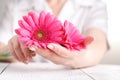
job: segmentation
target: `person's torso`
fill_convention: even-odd
[[[57,18],[63,22],[66,20],[70,21],[72,23],[81,30],[85,23],[89,14],[90,9],[96,0],[68,0],[64,5],[60,11],[57,17],[59,17]],[[33,0],[16,0],[15,4],[16,3],[15,5],[14,3],[14,9],[13,9],[14,11],[12,12],[14,16],[13,19],[13,28],[14,26],[13,30],[18,27],[18,20],[22,19],[22,16],[27,15],[27,14],[29,11],[33,11],[37,13],[39,16],[40,11],[45,10],[43,11],[49,12],[53,14],[52,10],[49,6],[46,0],[35,0],[37,1]]]

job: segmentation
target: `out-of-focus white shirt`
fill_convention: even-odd
[[[92,28],[95,27],[100,29],[106,33],[107,29],[107,12],[105,3],[104,3],[100,0],[67,0],[67,2],[65,3],[58,16],[58,19],[62,21],[63,23],[66,19],[67,20],[71,22],[82,32],[86,31],[88,28]],[[6,13],[2,22],[2,26],[0,26],[0,41],[6,43],[7,43],[10,38],[14,35],[15,35],[14,30],[15,29],[19,27],[18,24],[18,20],[22,19],[22,16],[27,15],[28,12],[30,11],[34,11],[38,14],[39,14],[41,10],[45,10],[45,11],[53,13],[46,0],[10,0],[6,5]]]

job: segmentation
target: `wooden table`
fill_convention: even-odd
[[[51,63],[30,63],[26,65],[27,64],[19,63],[0,63],[0,80],[120,80],[120,65],[98,65],[93,67],[82,69],[71,69],[60,65],[56,65]]]

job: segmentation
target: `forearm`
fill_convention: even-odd
[[[105,32],[103,32],[98,29],[92,28],[94,29],[88,29],[84,34],[84,36],[91,36],[95,39],[94,40],[90,45],[88,45],[85,51],[85,55],[84,53],[79,57],[81,58],[80,61],[79,67],[83,67],[92,66],[98,64],[100,62],[108,48],[107,43],[106,37],[104,33]]]

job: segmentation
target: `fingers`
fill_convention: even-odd
[[[25,56],[22,51],[20,47],[20,44],[16,42],[17,43],[13,44],[13,48],[15,53],[20,61],[26,63],[28,63],[26,58],[25,57]]]
[[[24,47],[24,44],[20,43],[20,47],[22,54],[23,56],[24,54],[24,56],[28,62],[32,60],[32,55],[29,49]]]
[[[8,45],[9,47],[9,51],[15,58],[15,60],[16,58],[19,62],[20,60],[17,56],[15,52],[11,42],[10,41]]]
[[[29,49],[24,47],[24,44],[19,42],[17,36],[16,36],[12,38],[8,43],[10,53],[19,61],[26,63],[27,63],[32,60],[32,58],[35,54],[34,55],[32,54],[31,53]]]
[[[28,63],[25,61],[27,61],[21,49],[20,44],[18,41],[18,40],[17,36],[16,36],[12,38],[9,43],[11,43],[12,49],[11,47],[12,51],[12,53],[15,57],[16,54],[16,57],[15,58],[20,61],[26,63]]]
[[[14,48],[14,46],[12,45],[14,45],[11,39],[8,44],[10,53],[19,61],[24,61],[22,60],[21,60],[19,56],[17,55],[15,50],[18,48]]]
[[[77,60],[75,56],[76,56],[79,54],[76,55],[76,53],[79,53],[75,51],[71,52],[65,48],[58,45],[54,44],[50,44],[49,49],[45,49],[39,48],[35,46],[31,49],[33,50],[38,54],[46,59],[50,60],[51,61],[56,64],[60,64],[71,67],[76,63],[73,61]],[[52,47],[50,46],[52,45]]]
[[[36,48],[36,53],[38,53],[38,54],[46,59],[51,61],[56,64],[61,64],[66,65],[67,64],[69,60],[60,56],[56,54],[50,50],[49,49],[45,49],[37,48],[36,46],[35,50]]]
[[[50,44],[47,46],[47,47],[58,55],[65,58],[69,58],[73,57],[73,55],[72,51],[69,50],[57,44],[53,44],[54,43]]]

